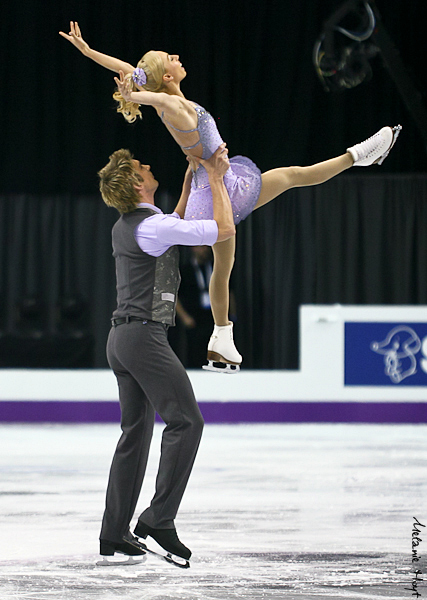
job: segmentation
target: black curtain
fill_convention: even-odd
[[[68,32],[70,19],[78,20],[84,37],[93,48],[135,64],[147,49],[161,49],[179,54],[188,73],[181,87],[186,96],[206,107],[217,119],[222,136],[228,143],[230,154],[244,154],[255,160],[262,170],[290,164],[309,164],[342,153],[348,146],[363,140],[384,125],[401,123],[404,128],[399,144],[381,169],[386,172],[424,171],[426,160],[425,146],[413,118],[407,109],[379,54],[371,60],[373,76],[369,82],[337,94],[324,92],[312,63],[312,50],[325,21],[342,3],[338,0],[262,1],[241,0],[195,3],[189,0],[157,0],[133,1],[23,0],[2,5],[2,28],[5,33],[0,38],[0,67],[2,92],[0,98],[2,157],[0,164],[0,191],[5,193],[56,194],[97,194],[97,172],[116,148],[128,147],[144,162],[151,164],[163,189],[176,194],[186,165],[184,155],[173,141],[151,107],[143,108],[143,120],[129,126],[115,110],[113,73],[88,60],[58,34],[59,29]],[[378,9],[412,80],[424,99],[426,82],[422,78],[422,58],[424,51],[423,3],[419,0],[404,3],[399,0],[377,0]]]
[[[2,301],[2,318],[0,328],[0,367],[91,367],[105,364],[105,331],[114,301],[114,267],[111,252],[111,229],[116,217],[97,197],[81,196],[32,196],[24,194],[4,196],[0,198],[1,230],[0,236],[1,258],[0,294]]]
[[[235,272],[240,327],[236,326],[236,339],[245,356],[245,365],[254,368],[299,368],[298,308],[302,304],[425,304],[427,300],[427,175],[371,175],[341,176],[318,187],[291,190],[249,217],[238,229],[238,245]]]
[[[253,2],[240,0],[199,3],[170,0],[125,1],[25,0],[2,6],[0,119],[2,150],[0,165],[0,299],[1,365],[16,363],[32,366],[105,366],[104,345],[115,297],[110,232],[117,214],[103,205],[98,193],[96,173],[115,149],[128,146],[141,161],[150,163],[160,183],[159,202],[164,211],[172,209],[187,162],[151,108],[143,108],[144,119],[130,126],[115,112],[113,74],[92,63],[57,34],[59,30],[68,31],[70,19],[78,20],[85,38],[93,48],[135,63],[150,48],[179,53],[188,75],[182,86],[185,95],[206,107],[214,116],[231,153],[248,155],[264,170],[290,164],[309,164],[338,154],[386,124],[403,124],[403,131],[394,150],[383,166],[354,170],[320,187],[291,191],[238,226],[238,252],[232,281],[238,304],[236,338],[247,367],[298,368],[298,305],[309,302],[376,303],[425,303],[426,148],[420,131],[379,53],[371,62],[373,78],[359,86],[336,94],[324,92],[312,65],[312,50],[326,19],[343,3],[335,0],[317,0]],[[421,77],[420,57],[424,56],[423,7],[421,1],[376,0],[377,10],[420,97],[425,103],[425,84]]]
[[[291,190],[255,213],[239,225],[237,232],[237,254],[232,283],[237,305],[236,340],[248,368],[299,368],[298,307],[304,303],[381,304],[425,304],[427,296],[427,175],[373,175],[341,176],[321,186]],[[98,196],[75,196],[37,197],[23,195],[0,197],[0,295],[3,301],[0,343],[0,366],[106,368],[105,344],[109,329],[109,321],[115,302],[115,279],[110,233],[118,214],[104,205]],[[160,194],[158,203],[166,211],[171,211],[174,198]],[[174,346],[180,354],[180,334],[174,336]],[[189,255],[183,250],[184,262]],[[185,364],[184,350],[180,355]]]

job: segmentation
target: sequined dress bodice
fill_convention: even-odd
[[[230,166],[224,177],[224,182],[230,198],[235,223],[237,224],[251,213],[258,199],[261,188],[261,173],[257,166],[248,158],[243,156],[235,156],[230,159]],[[162,122],[176,132],[186,134],[198,131],[199,139],[196,143],[189,146],[179,145],[184,150],[190,150],[202,144],[202,159],[209,159],[223,142],[215,122],[211,114],[198,104],[193,102],[197,115],[198,121],[196,129],[186,130],[179,130],[164,119],[164,114],[161,115]],[[213,219],[213,210],[212,193],[210,189],[208,173],[202,164],[193,172],[191,190],[188,200],[184,218],[188,220],[195,219]]]
[[[179,133],[187,133],[198,132],[199,136],[199,141],[190,146],[179,145],[184,150],[189,150],[194,148],[201,144],[202,146],[202,159],[209,159],[223,141],[220,135],[215,122],[211,114],[202,107],[196,103],[192,101],[198,118],[198,123],[196,129],[185,130],[181,130],[175,127],[164,118],[164,112],[161,116],[161,121]]]

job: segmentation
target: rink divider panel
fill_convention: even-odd
[[[397,402],[390,403],[332,402],[204,402],[198,403],[206,423],[228,424],[245,423],[387,423],[427,423],[427,403]],[[1,401],[0,406],[0,421],[22,423],[120,423],[120,408],[118,402],[104,401],[93,401],[89,402],[75,401]],[[157,416],[157,421],[162,421]]]
[[[247,370],[243,364],[241,372],[233,375],[210,373],[201,369],[187,371],[206,423],[252,423],[256,422],[327,423],[427,423],[427,306],[393,306],[305,305],[300,307],[300,370]],[[0,422],[73,422],[77,423],[118,422],[120,417],[116,379],[110,369],[0,369]]]

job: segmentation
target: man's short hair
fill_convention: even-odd
[[[141,202],[141,198],[135,187],[140,184],[143,180],[142,176],[136,171],[133,162],[133,156],[129,150],[125,149],[121,149],[114,152],[109,158],[108,164],[97,173],[100,179],[99,188],[104,201],[108,206],[116,208],[121,214],[131,212],[136,209],[136,205]]]

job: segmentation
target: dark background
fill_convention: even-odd
[[[238,247],[233,282],[237,305],[236,339],[247,368],[298,368],[298,306],[303,303],[423,304],[427,293],[427,186],[425,141],[380,54],[371,60],[372,79],[342,93],[325,93],[312,64],[312,50],[326,19],[344,3],[333,0],[198,2],[164,0],[136,2],[46,0],[9,3],[2,7],[0,115],[2,147],[0,186],[0,366],[106,367],[104,348],[115,297],[114,265],[111,255],[110,230],[118,214],[104,206],[97,191],[97,172],[115,149],[126,147],[151,166],[159,182],[158,203],[165,211],[173,209],[186,165],[185,158],[150,107],[143,108],[143,120],[129,126],[115,110],[113,73],[94,64],[58,35],[59,29],[68,32],[70,19],[79,21],[84,39],[95,49],[135,64],[148,48],[178,53],[188,75],[181,87],[186,97],[202,104],[214,115],[231,154],[249,155],[262,170],[293,164],[310,164],[338,154],[386,125],[403,124],[403,132],[384,166],[352,170],[317,188],[292,190],[238,225]],[[406,71],[425,104],[425,39],[422,1],[377,0],[376,5]]]

